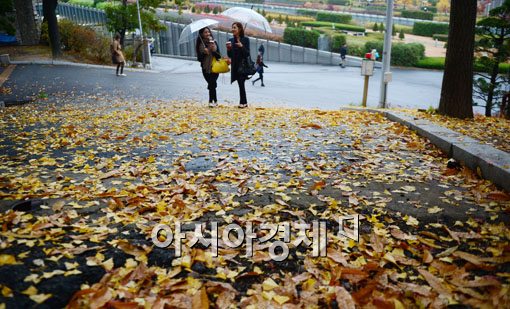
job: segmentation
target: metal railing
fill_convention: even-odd
[[[207,4],[208,3],[220,4],[226,7],[234,7],[232,6],[244,7],[263,10],[263,9],[269,12],[273,12],[286,14],[299,15],[297,10],[312,11],[321,11],[331,13],[336,13],[347,14],[351,15],[353,19],[357,21],[362,23],[373,22],[385,22],[386,18],[385,15],[378,15],[368,14],[346,11],[332,11],[301,8],[267,4],[246,3],[242,2],[236,2],[220,0],[206,0]],[[399,17],[393,17],[393,23],[398,25],[413,26],[415,22],[424,22],[441,23],[445,24],[444,22],[430,21],[415,19]]]
[[[106,24],[107,18],[105,12],[101,10],[94,8],[75,5],[64,3],[59,3],[56,10],[57,14],[61,17],[72,21],[77,24],[93,26],[104,25]],[[43,16],[42,4],[36,4],[36,10],[39,16]]]
[[[340,54],[321,50],[292,45],[264,39],[249,37],[250,43],[250,52],[252,56],[256,56],[260,45],[264,45],[265,49],[264,60],[270,62],[280,62],[310,64],[337,65],[340,63]],[[156,53],[168,55],[192,58],[196,58],[195,46],[196,36],[191,37],[187,42],[180,44],[178,42],[180,34],[186,25],[169,22],[163,22],[168,28],[154,35]],[[218,43],[221,55],[226,55],[226,49],[225,45],[228,39],[233,36],[229,33],[216,30],[212,30],[214,37]],[[348,65],[355,66],[361,66],[361,58],[348,56],[347,61]]]

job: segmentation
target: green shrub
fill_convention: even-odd
[[[414,66],[419,60],[424,58],[425,47],[421,44],[417,43],[405,44],[401,43],[392,44],[391,65],[404,66]],[[370,52],[375,48],[379,53],[382,57],[383,45],[383,41],[370,41],[365,43],[363,52],[361,56],[364,56],[364,54]]]
[[[379,28],[378,23],[374,23],[373,27],[372,28],[373,31],[375,32],[379,31]]]
[[[110,39],[98,34],[91,28],[78,25],[66,19],[61,19],[58,24],[59,28],[61,46],[64,51],[68,51],[77,54],[83,59],[103,64],[111,62],[110,45]],[[41,27],[41,41],[48,42],[48,30],[47,23],[43,23]]]
[[[448,40],[448,35],[446,34],[434,34],[433,37],[433,39],[437,39],[438,41],[447,42]]]
[[[365,43],[363,51],[361,57],[363,57],[364,59],[365,54],[370,52],[374,49],[378,51],[380,56],[381,57],[382,57],[383,45],[383,41],[369,41]],[[382,58],[378,59],[381,60],[381,59]]]
[[[403,30],[402,28],[399,34],[399,38],[400,40],[404,40],[405,39],[405,35]]]
[[[301,28],[286,27],[284,33],[283,37],[284,43],[300,46],[312,48],[317,48],[318,43],[318,39],[320,35],[319,31],[313,30],[308,30]]]
[[[427,69],[431,69],[444,70],[445,61],[445,57],[427,57],[422,59],[414,66],[421,68]]]
[[[336,23],[319,21],[315,22],[306,22],[306,21],[301,23],[302,26],[309,27],[331,27],[334,25],[335,29],[339,30],[343,30],[357,32],[365,32],[365,28],[362,27],[345,24]]]
[[[122,3],[118,2],[100,2],[96,4],[96,8],[101,10],[105,10],[107,7],[111,7],[120,5]]]
[[[406,18],[418,19],[425,20],[433,20],[434,14],[430,12],[418,11],[402,11],[401,13],[401,17]]]
[[[346,44],[346,37],[345,35],[334,34],[331,38],[331,48],[333,52],[339,52],[342,45]]]
[[[421,10],[424,11],[432,13],[437,13],[437,7],[433,6],[425,6],[421,7]]]
[[[349,5],[350,3],[350,1],[348,0],[327,0],[327,4],[338,5]]]
[[[412,33],[416,35],[426,36],[431,37],[435,34],[448,34],[449,26],[448,24],[435,23],[425,22],[415,22],[414,24]]]
[[[346,24],[352,21],[352,15],[342,14],[332,13],[322,12],[318,12],[316,17],[317,21],[322,21]]]
[[[422,59],[414,66],[421,68],[427,69],[431,69],[444,70],[445,66],[445,57],[427,57]],[[508,63],[500,63],[499,66],[499,71],[502,72],[508,72],[510,69],[510,64]],[[483,65],[480,64],[479,60],[477,60],[474,64],[474,71],[479,72],[483,72]]]
[[[71,4],[84,6],[89,7],[94,7],[94,0],[69,0],[68,3]]]
[[[317,14],[317,10],[307,9],[297,9],[296,13],[297,12],[300,15],[307,16],[311,17],[316,18]]]
[[[425,49],[423,45],[418,43],[405,44],[403,43],[399,43],[392,45],[391,62],[392,65],[401,66],[415,66],[420,60],[424,58],[424,51]]]
[[[364,45],[358,44],[349,44],[348,47],[348,54],[354,56],[360,57],[364,57],[365,52],[365,48]]]
[[[4,32],[8,34],[9,35],[15,35],[16,31],[16,29],[13,22],[8,18],[4,16],[0,16],[0,32]]]

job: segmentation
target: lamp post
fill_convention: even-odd
[[[393,14],[394,0],[387,0],[386,20],[383,53],[383,68],[382,68],[380,93],[379,108],[386,108],[387,102],[387,87],[392,78],[390,70],[391,52],[392,30],[392,22]]]
[[[140,11],[139,0],[136,0],[138,17],[140,33],[140,37],[142,46],[142,60],[144,68],[146,67],[146,62],[147,64],[146,57],[146,45],[144,41],[142,25]],[[150,58],[150,54],[149,52],[149,56]]]

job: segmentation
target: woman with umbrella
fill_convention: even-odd
[[[227,51],[228,55],[231,60],[231,83],[237,81],[239,89],[240,97],[240,101],[239,108],[247,108],[247,101],[245,87],[245,83],[247,76],[239,72],[238,71],[241,65],[241,63],[245,58],[249,56],[250,50],[250,45],[249,39],[244,36],[244,30],[242,24],[238,22],[234,22],[232,25],[232,33],[234,37],[230,39],[227,43]]]
[[[218,106],[217,101],[217,96],[216,91],[217,85],[217,81],[219,74],[211,72],[212,63],[212,59],[214,56],[217,60],[221,58],[218,47],[217,43],[214,39],[210,30],[207,26],[199,30],[199,34],[196,43],[196,52],[198,61],[200,61],[203,75],[207,83],[209,92],[209,107],[214,107]]]

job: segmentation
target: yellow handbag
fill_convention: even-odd
[[[226,73],[230,71],[228,63],[226,59],[222,58],[218,60],[214,57],[212,59],[212,63],[211,72],[214,73]]]

